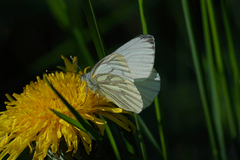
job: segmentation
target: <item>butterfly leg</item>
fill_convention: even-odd
[[[99,97],[100,97],[99,93],[97,93],[98,101],[98,107],[99,105]]]

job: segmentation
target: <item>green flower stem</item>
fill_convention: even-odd
[[[213,156],[215,160],[219,159],[218,158],[218,150],[216,146],[217,146],[215,140],[214,131],[210,115],[209,109],[209,105],[207,101],[206,89],[204,83],[203,78],[203,74],[201,69],[198,55],[197,51],[196,44],[193,33],[193,29],[191,24],[190,17],[189,8],[187,0],[181,0],[184,14],[187,31],[189,39],[190,46],[193,59],[194,66],[196,73],[197,80],[202,103],[206,120],[209,136],[212,149]]]

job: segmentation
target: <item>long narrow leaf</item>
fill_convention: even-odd
[[[145,123],[139,115],[138,117],[140,126],[142,129],[143,134],[145,134],[145,135],[149,141],[149,142],[153,143],[152,144],[155,148],[158,154],[162,156],[162,152],[160,147],[157,142],[158,141],[154,139],[154,137]]]
[[[223,18],[226,34],[227,41],[228,45],[230,61],[231,66],[233,73],[234,89],[233,94],[235,105],[234,105],[237,110],[237,113],[236,113],[238,120],[238,124],[239,134],[240,132],[240,92],[239,77],[239,73],[237,61],[236,55],[233,42],[232,34],[230,28],[230,27],[226,10],[225,5],[223,1],[221,1],[221,6]]]
[[[204,2],[204,0],[201,0],[201,5],[202,17],[203,25],[204,37],[206,50],[208,63],[208,73],[210,81],[211,91],[212,97],[212,101],[214,101],[215,106],[216,110],[217,108],[216,104],[218,103],[218,97],[215,97],[219,94],[215,92],[217,90],[215,81],[216,79],[215,69],[213,63],[212,50],[212,46],[210,37],[210,33],[208,21],[207,15],[206,6]],[[213,137],[209,139],[211,142],[213,155],[215,160],[219,159],[219,157],[215,150],[216,146],[215,147],[216,143],[214,137]],[[211,134],[210,136],[212,136]]]
[[[59,112],[52,109],[49,109],[52,111],[58,116],[70,124],[85,132],[86,133],[87,133],[86,129],[83,127],[81,123],[78,123],[80,122],[76,120],[71,118],[72,117],[69,117]],[[95,138],[93,137],[92,137],[93,139]]]
[[[136,142],[139,142],[141,152],[143,159],[143,160],[147,160],[148,159],[145,146],[142,135],[141,130],[139,123],[138,116],[135,112],[134,115],[136,124],[137,132],[137,139],[138,141]]]
[[[117,160],[121,160],[120,154],[119,153],[118,148],[115,142],[114,138],[110,129],[107,123],[103,124],[105,125],[106,132],[108,136],[109,140],[111,144]],[[105,121],[104,117],[100,115],[100,118],[104,121]]]
[[[91,0],[82,0],[83,7],[86,17],[89,27],[91,35],[92,35],[93,41],[95,45],[98,55],[99,59],[101,59],[106,55],[105,52],[105,48],[100,34],[99,29],[94,12],[91,2]]]
[[[142,27],[143,34],[148,34],[150,29],[149,27],[148,18],[148,14],[147,9],[146,0],[138,0],[139,4],[140,15],[142,26]]]
[[[140,18],[141,18],[142,28],[143,34],[148,34],[150,29],[148,19],[147,4],[146,0],[139,0],[138,3],[139,1]],[[157,127],[159,127],[159,131],[162,147],[163,148],[163,152],[164,160],[167,160],[167,152],[165,136],[163,134],[163,127],[162,123],[160,123],[161,119],[160,114],[160,110],[159,101],[158,97],[155,98],[154,102],[156,110],[158,124],[161,124],[161,125]],[[161,153],[162,152],[160,148],[157,143],[152,143],[159,152],[157,153]],[[146,137],[150,138],[151,136],[149,135]],[[153,141],[151,140],[151,142],[155,142]],[[149,131],[148,134],[150,133]]]
[[[197,80],[200,94],[203,107],[207,125],[209,136],[212,148],[212,152],[214,157],[217,158],[218,153],[219,153],[217,148],[216,147],[215,136],[213,130],[213,126],[209,110],[209,103],[208,105],[206,90],[205,85],[203,79],[203,74],[200,65],[200,61],[198,55],[195,39],[193,33],[193,29],[190,16],[188,4],[187,0],[181,0],[182,2],[183,12],[184,14],[187,31],[193,59],[194,66],[196,73]]]
[[[236,139],[237,137],[236,126],[233,118],[232,107],[231,108],[232,105],[230,101],[230,97],[228,89],[226,77],[224,69],[224,65],[223,63],[219,37],[217,25],[215,16],[214,12],[214,8],[212,2],[212,0],[206,0],[205,3],[206,1],[207,10],[209,15],[210,25],[212,36],[213,43],[215,54],[214,53],[215,57],[217,66],[217,70],[219,73],[218,80],[219,78],[220,82],[219,88],[222,88],[222,92],[224,99],[225,105],[224,105],[226,109],[226,113],[228,120],[230,131],[231,137],[232,139]],[[226,150],[224,142],[224,137],[219,137],[220,145],[221,152],[222,156],[226,158]],[[222,135],[223,135],[223,133],[219,133]],[[222,113],[225,113],[223,110]]]

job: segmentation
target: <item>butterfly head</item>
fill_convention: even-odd
[[[80,76],[81,80],[86,82],[87,83],[87,87],[93,92],[97,92],[99,88],[99,87],[96,81],[93,80],[95,79],[92,79],[90,72],[85,74],[84,74]]]

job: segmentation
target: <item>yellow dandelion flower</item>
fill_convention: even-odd
[[[68,148],[68,151],[77,152],[79,144],[83,144],[87,153],[90,154],[92,147],[92,140],[90,136],[84,132],[72,126],[54,114],[49,108],[53,109],[66,115],[73,118],[73,116],[67,108],[51,89],[44,80],[37,76],[37,82],[32,82],[24,88],[23,93],[19,94],[14,93],[13,95],[14,99],[7,95],[9,102],[5,102],[7,110],[3,112],[0,112],[0,160],[8,154],[9,154],[8,159],[16,159],[25,148],[29,146],[31,153],[33,149],[30,143],[35,142],[35,145],[33,159],[44,159],[44,158],[51,147],[51,152],[57,155],[59,152],[59,145],[63,138],[64,139]],[[128,131],[135,130],[135,126],[123,115],[119,113],[130,113],[116,107],[106,99],[102,97],[98,97],[96,94],[87,89],[87,95],[86,92],[86,83],[81,81],[80,77],[81,73],[76,75],[76,65],[64,57],[62,57],[65,63],[67,72],[57,72],[46,75],[47,77],[54,87],[69,103],[72,106],[80,113],[82,117],[96,125],[94,126],[103,136],[105,127],[101,119],[99,119],[97,115],[99,114],[111,120]]]

